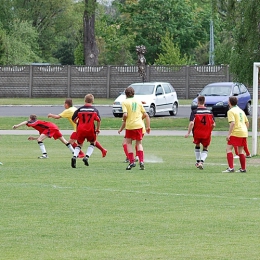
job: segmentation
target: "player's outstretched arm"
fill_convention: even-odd
[[[48,118],[60,119],[62,117],[60,115],[49,113],[48,116]]]
[[[15,125],[11,128],[16,129],[19,127],[27,124],[28,122],[29,121],[24,121],[20,123],[16,125]]]

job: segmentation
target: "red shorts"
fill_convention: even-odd
[[[247,138],[246,137],[242,137],[230,136],[230,138],[228,142],[226,143],[229,145],[231,145],[235,147],[235,146],[242,147],[246,146],[247,142]]]
[[[70,136],[70,139],[75,140],[77,140],[77,132],[73,132]]]
[[[96,133],[93,131],[89,132],[77,132],[77,140],[78,144],[83,144],[85,140],[86,140],[91,143],[94,143],[96,140]]]
[[[55,140],[60,138],[61,136],[62,138],[62,135],[60,131],[58,130],[53,130],[48,129],[44,130],[41,134],[43,134],[49,137],[50,138],[54,138]]]
[[[125,138],[128,138],[134,140],[138,140],[138,141],[143,139],[143,129],[141,128],[139,129],[131,129],[133,130],[126,129],[125,132]]]
[[[211,136],[207,138],[196,138],[194,137],[193,143],[197,145],[201,144],[205,147],[208,147],[210,144],[211,140]]]

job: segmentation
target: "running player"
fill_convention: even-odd
[[[74,153],[74,150],[71,144],[64,138],[57,125],[53,124],[55,123],[39,120],[38,120],[36,115],[32,114],[27,121],[24,121],[18,124],[13,126],[13,129],[16,129],[21,126],[25,125],[33,128],[39,132],[40,136],[38,137],[29,136],[27,140],[37,140],[38,143],[41,151],[42,152],[42,156],[37,157],[40,159],[47,159],[48,157],[46,149],[44,143],[43,144],[44,139],[49,138],[58,139],[69,148],[72,153]]]
[[[197,109],[193,110],[192,111],[190,117],[190,122],[188,127],[188,131],[184,138],[186,138],[191,134],[189,133],[193,132],[193,142],[195,145],[195,154],[196,162],[195,166],[200,169],[203,169],[203,165],[208,155],[208,148],[210,144],[211,140],[211,135],[212,131],[215,126],[215,122],[214,117],[211,111],[205,107],[205,97],[203,96],[198,96],[198,105]],[[202,152],[201,149],[201,144],[202,146]]]
[[[85,105],[77,109],[73,114],[72,119],[77,125],[77,141],[78,145],[75,149],[74,154],[71,160],[71,164],[72,168],[76,168],[76,160],[85,140],[91,143],[90,144],[87,150],[86,155],[83,159],[84,164],[89,167],[89,161],[88,163],[89,158],[92,154],[95,146],[96,146],[97,140],[96,142],[97,135],[100,131],[100,126],[101,120],[98,109],[93,106],[94,98],[93,94],[87,94],[85,97]],[[101,146],[103,157],[106,157],[107,150],[102,147]]]

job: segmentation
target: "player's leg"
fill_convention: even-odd
[[[73,153],[73,157],[71,159],[71,164],[72,168],[76,168],[76,160],[79,156],[81,149],[83,145],[83,142],[85,141],[81,141],[77,140],[78,145],[76,146]]]
[[[232,151],[233,147],[233,145],[229,144],[227,144],[226,149],[226,156],[229,168],[228,168],[224,171],[222,172],[234,172],[234,160]]]
[[[136,140],[136,144],[135,146],[137,149],[137,155],[139,159],[140,169],[143,170],[145,169],[144,164],[144,153],[143,149],[142,140]]]
[[[201,156],[200,145],[199,143],[195,143],[195,150],[194,150],[196,162],[195,166],[198,168],[201,161]]]
[[[122,144],[122,145],[126,158],[124,162],[129,163],[128,153],[127,148],[126,138],[124,137]]]
[[[246,139],[246,141],[243,148],[246,154],[246,158],[251,158],[252,157],[250,152],[248,148],[247,141]]]
[[[74,149],[72,145],[71,146],[71,142],[70,144],[63,136],[58,137],[59,140],[68,147],[71,152],[74,153]]]
[[[244,153],[243,152],[243,148],[244,148],[243,146],[239,146],[238,149],[239,155],[239,159],[241,167],[237,172],[246,172],[246,158]]]
[[[46,149],[44,143],[43,144],[44,139],[45,139],[49,136],[44,135],[46,134],[42,134],[38,137],[37,141],[39,146],[42,153],[42,156],[37,157],[40,159],[47,159],[48,157]]]
[[[95,142],[95,146],[102,152],[102,157],[105,157],[107,153],[107,149],[103,148],[101,144],[96,140]]]
[[[84,164],[87,166],[89,166],[89,159],[92,154],[94,150],[95,144],[95,142],[90,142],[90,144],[87,149],[86,154],[86,155],[83,159]]]
[[[78,145],[76,141],[77,141],[77,132],[73,132],[70,137],[69,142],[70,144],[71,142],[72,147],[75,149]],[[78,158],[83,158],[85,155],[81,149],[78,156]]]

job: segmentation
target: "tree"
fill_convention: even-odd
[[[95,18],[96,0],[85,0],[85,8],[83,18],[83,37],[84,55],[85,65],[90,66],[94,66],[98,65],[98,50],[95,37]]]
[[[37,43],[38,38],[38,34],[36,30],[26,21],[14,20],[12,24],[12,29],[8,35],[2,32],[2,40],[1,45],[3,44],[4,48],[3,52],[1,56],[1,63],[5,65],[14,65],[27,64],[33,62],[40,62],[40,52],[38,42]]]
[[[166,35],[162,37],[161,45],[159,49],[160,49],[160,54],[158,55],[158,59],[155,60],[155,64],[160,65],[184,65],[188,63],[188,61],[186,55],[182,58],[181,55],[180,50],[177,44],[174,44],[173,39],[173,38],[167,30]]]
[[[131,0],[120,3],[116,2],[121,13],[121,27],[124,34],[128,34],[135,35],[135,45],[145,45],[147,49],[146,59],[148,64],[153,64],[159,53],[159,45],[167,29],[174,37],[174,41],[179,47],[182,55],[192,56],[194,48],[197,46],[199,41],[204,42],[208,40],[209,30],[209,26],[205,28],[205,23],[209,24],[210,15],[208,12],[207,16],[203,14],[203,9],[199,8],[190,0],[140,0],[138,1]]]
[[[117,18],[118,17],[114,10],[109,7],[102,5],[98,5],[98,7],[96,10],[96,18],[97,18],[95,30],[96,30],[96,35],[97,43],[99,50],[99,65],[124,65],[126,64],[131,65],[135,63],[131,54],[131,50],[134,46],[134,35],[123,34],[121,29],[121,25]]]

